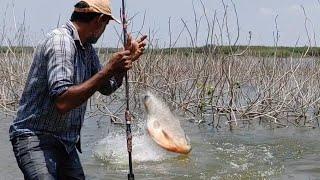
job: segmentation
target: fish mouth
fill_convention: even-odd
[[[181,154],[189,154],[192,148],[190,147],[181,148],[177,147],[162,147],[165,149],[171,152],[173,152]]]

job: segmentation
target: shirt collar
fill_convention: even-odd
[[[72,23],[69,19],[63,27],[68,29],[71,33],[72,38],[76,41],[78,41],[81,47],[84,48],[84,46],[81,41],[77,30],[73,23]]]

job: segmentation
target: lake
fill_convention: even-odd
[[[320,149],[320,142],[319,129],[291,128],[274,129],[272,130],[266,127],[258,126],[247,129],[236,129],[231,132],[225,129],[218,130],[204,124],[200,126],[185,120],[182,124],[191,141],[193,148],[191,153],[186,156],[181,156],[163,151],[154,144],[144,132],[143,123],[139,123],[140,128],[136,128],[133,135],[134,141],[133,155],[134,161],[134,172],[136,179],[256,179],[320,179],[320,159],[319,155]],[[88,117],[85,122],[82,131],[82,142],[83,154],[80,155],[87,179],[126,179],[128,167],[124,130],[121,126],[111,124],[109,117],[99,115],[92,117]],[[12,120],[12,117],[7,117],[2,113],[0,124],[1,145],[0,168],[0,179],[24,179],[16,163],[11,147],[8,136],[8,127]]]

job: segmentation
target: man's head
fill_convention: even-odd
[[[90,43],[92,44],[96,43],[104,31],[106,26],[109,22],[110,20],[114,20],[119,23],[121,23],[111,14],[110,1],[108,0],[83,0],[78,2],[75,6],[74,12],[72,13],[71,18],[70,20],[75,23],[81,24],[85,25],[81,27],[85,32],[85,37],[86,43]]]

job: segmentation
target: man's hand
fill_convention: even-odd
[[[126,72],[132,68],[132,62],[133,62],[140,58],[140,57],[144,52],[146,44],[146,40],[147,36],[145,35],[136,40],[132,40],[132,39],[131,35],[128,35],[128,42],[126,46],[125,45],[125,50],[117,52],[118,53],[113,54],[107,65],[103,68],[103,72],[104,71],[106,76],[109,77],[114,76],[118,84],[122,84],[122,81],[124,76]]]
[[[107,64],[104,68],[104,72],[110,76],[111,75],[112,77],[112,75],[125,72],[131,69],[132,67],[132,59],[131,55],[132,53],[128,50],[124,50],[113,54],[111,58]]]
[[[136,40],[132,40],[132,36],[130,35],[128,35],[128,38],[127,43],[125,47],[126,50],[130,50],[132,59],[132,61],[135,61],[140,58],[140,56],[144,53],[145,47],[147,43],[146,42],[147,35],[144,35]]]

